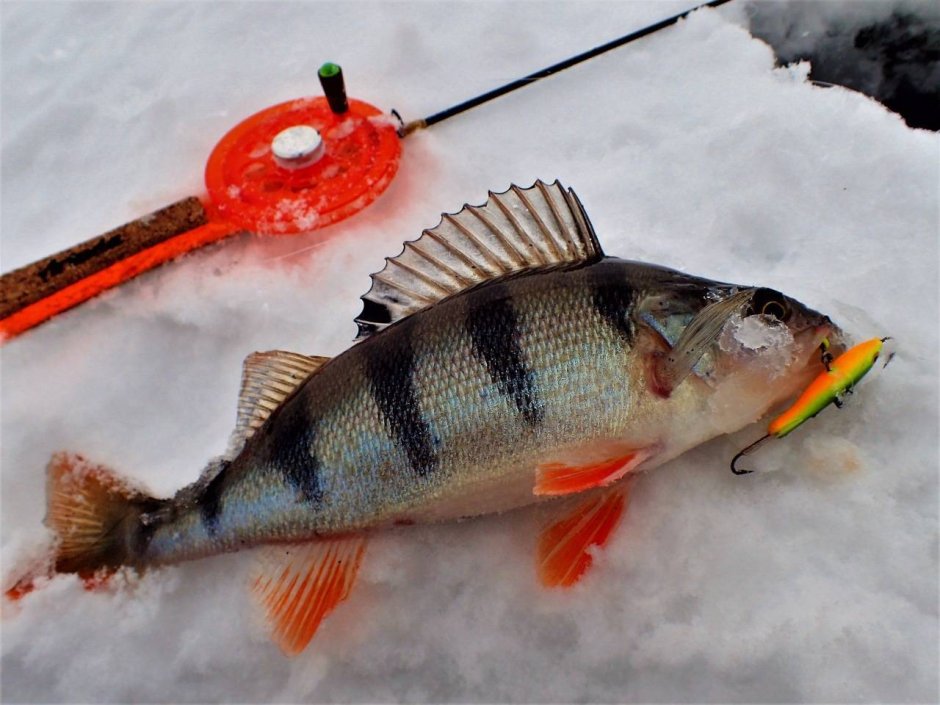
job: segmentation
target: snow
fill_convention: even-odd
[[[732,338],[744,348],[751,350],[786,348],[792,341],[793,337],[788,327],[776,323],[773,319],[764,320],[760,317],[750,316],[742,319],[739,314],[731,317],[725,327],[731,331]]]
[[[748,459],[759,473],[735,478],[727,469],[731,456],[762,433],[759,425],[700,447],[639,479],[624,522],[585,580],[569,592],[545,592],[536,582],[532,559],[541,511],[526,510],[453,525],[403,528],[371,539],[357,586],[302,655],[289,661],[268,639],[246,593],[252,555],[232,554],[118,579],[105,590],[89,592],[65,575],[2,610],[2,697],[7,702],[761,701],[938,701],[938,140],[855,91],[812,86],[806,64],[776,68],[771,48],[748,34],[746,10],[734,2],[407,138],[400,172],[382,198],[351,220],[299,237],[238,237],[140,278],[2,346],[2,573],[5,588],[44,548],[44,466],[53,452],[66,448],[118,469],[162,496],[193,480],[209,458],[223,451],[234,419],[241,360],[251,351],[281,348],[333,356],[349,345],[369,273],[440,216],[510,184],[557,177],[579,191],[607,252],[684,269],[714,279],[773,287],[831,316],[857,340],[888,334],[897,337],[897,358],[865,382],[842,411],[831,410]],[[415,119],[685,8],[690,2],[438,4],[242,3],[7,3],[2,3],[2,269],[6,272],[202,189],[202,170],[213,145],[233,124],[261,108],[319,91],[315,69],[327,59],[342,64],[349,94]]]

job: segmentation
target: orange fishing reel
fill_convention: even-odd
[[[268,235],[292,234],[314,230],[349,217],[374,201],[387,187],[397,171],[401,148],[396,125],[373,106],[357,100],[347,100],[341,82],[336,93],[321,97],[295,100],[270,107],[246,119],[226,134],[214,149],[207,163],[205,178],[214,219],[227,222],[240,229]],[[340,67],[326,63],[320,70],[321,79],[326,71],[342,80]]]
[[[397,172],[401,151],[398,125],[371,104],[347,98],[341,67],[327,62],[317,72],[325,96],[298,99],[272,106],[245,119],[223,136],[210,155],[205,172],[207,196],[187,198],[74,247],[2,276],[0,291],[0,340],[9,339],[49,318],[139,274],[201,246],[244,231],[267,235],[288,235],[309,232],[343,220],[371,204],[388,186]]]

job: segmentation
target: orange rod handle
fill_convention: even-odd
[[[243,229],[229,223],[208,221],[206,212],[197,198],[186,199],[59,254],[0,277],[0,312],[4,316],[0,322],[0,341],[4,342],[64,311],[76,306],[108,289],[194,249],[239,232]]]
[[[189,197],[58,253],[6,274],[0,280],[0,319],[4,319],[21,309],[37,302],[144,249],[204,224],[208,221],[206,210],[198,198]]]

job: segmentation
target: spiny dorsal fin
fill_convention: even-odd
[[[280,404],[312,374],[331,358],[325,357],[313,357],[285,351],[254,352],[244,360],[236,426],[230,441],[227,456],[231,458],[240,451],[246,442]]]
[[[409,315],[485,281],[530,270],[580,264],[601,258],[603,253],[590,222],[578,198],[571,189],[566,189],[557,180],[551,185],[538,180],[531,187],[523,189],[513,185],[501,194],[490,193],[484,206],[466,206],[455,214],[444,214],[436,228],[425,230],[417,240],[406,242],[399,256],[386,259],[386,267],[372,275],[373,287],[362,297],[364,310],[355,320],[359,327],[359,338],[366,337]]]

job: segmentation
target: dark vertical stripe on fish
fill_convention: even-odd
[[[167,515],[160,512],[173,501],[171,500],[147,498],[139,504],[137,508],[141,511],[139,522],[136,527],[136,531],[131,535],[131,547],[132,555],[129,563],[145,554],[157,529],[165,523]]]
[[[466,327],[471,339],[474,353],[482,361],[498,390],[512,401],[529,426],[535,426],[541,423],[544,413],[536,391],[536,385],[533,374],[528,368],[519,343],[518,321],[510,300],[510,294],[504,285],[496,285],[493,290],[494,296],[473,304],[466,315]]]
[[[213,537],[217,534],[222,501],[224,470],[229,465],[226,462],[205,486],[199,496],[198,501],[202,521],[209,535]]]
[[[143,556],[146,552],[159,524],[155,522],[151,524],[140,524],[137,528],[137,530],[133,537],[133,550],[135,556]]]
[[[626,283],[619,283],[602,280],[596,282],[593,287],[592,298],[592,304],[595,310],[606,323],[629,345],[633,342],[635,334],[630,315],[631,307],[633,306],[634,292]]]
[[[313,504],[320,504],[324,498],[320,482],[321,464],[316,452],[316,442],[319,420],[311,417],[304,405],[297,400],[303,397],[296,397],[284,405],[279,411],[277,423],[272,426],[277,430],[268,438],[268,458],[275,471],[279,473],[291,487],[301,495],[302,501]]]
[[[378,407],[393,440],[405,453],[413,470],[419,475],[426,475],[437,469],[438,459],[429,425],[422,415],[414,379],[415,356],[410,342],[408,329],[399,329],[397,337],[384,339],[385,345],[371,345],[366,355],[366,361],[370,392]]]

